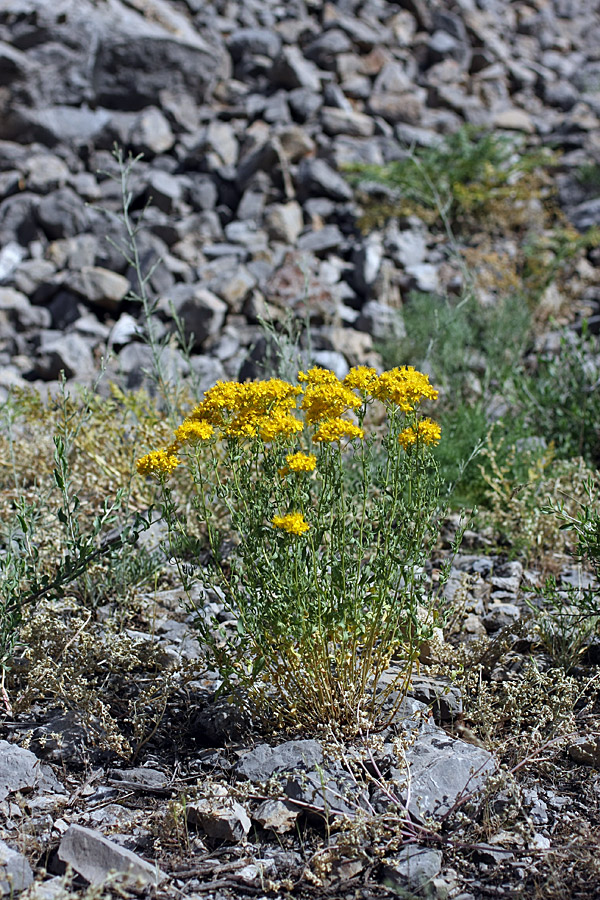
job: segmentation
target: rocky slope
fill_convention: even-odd
[[[173,308],[194,338],[191,365],[201,389],[218,378],[253,375],[266,350],[258,320],[279,321],[287,315],[310,316],[316,360],[343,374],[348,364],[377,359],[372,341],[404,333],[400,308],[411,290],[460,289],[460,272],[450,250],[413,217],[363,235],[356,224],[361,210],[340,166],[356,162],[381,163],[403,158],[409,147],[429,146],[465,122],[526,136],[531,145],[548,145],[562,151],[561,201],[579,229],[600,222],[600,200],[588,197],[571,175],[578,165],[600,160],[600,62],[597,52],[600,24],[597,4],[583,0],[536,0],[531,2],[387,0],[213,2],[152,0],[5,0],[0,11],[0,397],[13,385],[54,380],[61,370],[80,383],[92,380],[101,356],[111,351],[110,374],[131,389],[145,382],[150,352],[141,339],[147,326],[138,303],[126,299],[129,288],[138,289],[131,267],[106,239],[123,240],[123,227],[100,210],[120,210],[120,187],[106,173],[115,173],[113,145],[144,155],[131,177],[132,213],[148,207],[138,241],[144,267],[162,258],[148,285],[157,301],[156,335],[173,331]],[[164,353],[170,377],[188,375],[190,364],[174,346]]]

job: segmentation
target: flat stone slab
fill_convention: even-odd
[[[35,754],[30,751],[5,741],[0,741],[0,801],[4,800],[11,793],[24,789],[33,789],[42,775],[40,763]]]
[[[410,813],[419,819],[429,816],[439,817],[450,811],[455,803],[471,792],[475,793],[483,788],[488,777],[498,769],[493,755],[484,749],[451,737],[441,729],[434,729],[417,735],[404,754],[408,770],[392,770],[391,774],[398,787]]]
[[[116,874],[129,884],[158,885],[166,876],[158,867],[146,861],[136,854],[110,840],[97,831],[76,824],[70,826],[63,836],[58,851],[59,858],[65,863],[69,865],[90,884],[103,884],[112,874]]]
[[[28,861],[23,855],[11,848],[0,840],[0,896],[7,896],[11,898],[31,885],[33,881],[33,873]]]
[[[289,741],[274,747],[267,744],[261,744],[242,756],[235,768],[237,774],[253,782],[259,782],[266,781],[273,776],[281,773],[294,772],[299,769],[306,771],[322,764],[324,757],[322,746],[317,740],[299,740]]]

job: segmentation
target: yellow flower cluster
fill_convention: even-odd
[[[297,375],[301,388],[279,378],[248,382],[218,382],[205,393],[203,400],[175,431],[175,443],[163,450],[154,451],[138,461],[137,466],[141,474],[168,475],[180,462],[176,454],[183,445],[208,441],[218,429],[227,438],[259,438],[267,444],[278,439],[289,440],[304,429],[304,423],[315,428],[312,439],[314,443],[336,442],[364,438],[364,429],[342,417],[347,413],[353,413],[371,398],[377,399],[406,413],[413,411],[421,399],[437,399],[438,393],[430,384],[428,376],[409,366],[395,368],[378,376],[374,367],[354,366],[342,382],[331,370],[316,366]],[[434,444],[440,440],[441,432],[437,424],[425,418],[415,427],[406,428],[399,437],[400,444],[405,448],[415,443]],[[288,465],[281,473],[314,471],[316,460],[312,455],[297,453],[287,456]],[[298,395],[302,395],[300,409],[304,415],[304,422],[295,416]]]
[[[398,440],[401,446],[405,449],[416,443],[428,445],[435,445],[441,440],[441,426],[429,418],[425,418],[418,422],[416,426],[411,426],[403,430],[399,435]]]
[[[291,414],[290,410],[295,407],[295,399],[302,389],[280,379],[274,378],[268,380],[243,383],[235,382],[219,382],[207,391],[201,404],[194,409],[190,418],[202,422],[207,422],[222,429],[226,436],[239,438],[260,436],[266,443],[279,437],[288,438],[302,429],[302,423]]]
[[[206,421],[198,421],[191,419],[186,419],[174,432],[177,444],[196,443],[210,439],[214,432],[214,426]]]
[[[343,438],[353,439],[357,438],[364,439],[364,430],[353,423],[340,418],[331,418],[321,422],[312,439],[314,443],[339,441]]]
[[[405,413],[413,411],[417,403],[423,398],[434,400],[438,398],[438,391],[431,386],[427,375],[416,370],[411,366],[404,366],[387,371],[378,377],[372,391],[372,396],[384,402],[398,406]]]
[[[350,436],[351,432],[345,432],[339,428],[337,432],[339,436],[329,438],[325,435],[331,431],[323,430],[323,426],[333,420],[355,428],[352,424],[341,419],[343,413],[357,409],[362,403],[349,387],[342,383],[332,371],[318,367],[314,367],[307,373],[300,372],[298,378],[305,383],[304,394],[300,407],[304,413],[307,424],[320,424],[319,428],[313,437],[313,441],[339,440],[342,435]],[[316,437],[320,432],[322,437]]]
[[[315,366],[306,373],[301,370],[298,374],[298,380],[301,384],[305,382],[310,385],[325,384],[334,384],[339,382],[339,380],[333,371],[317,366]]]
[[[286,455],[287,470],[291,472],[310,472],[314,470],[316,466],[316,456],[300,452],[296,453]]]
[[[176,455],[176,449],[174,445],[166,449],[152,451],[138,460],[136,466],[138,473],[143,476],[151,475],[155,477],[168,476],[181,462]]]
[[[358,366],[352,368],[344,379],[344,385],[351,389],[359,391],[364,394],[370,393],[377,383],[378,379],[375,368],[364,366]]]
[[[303,517],[302,513],[297,512],[281,516],[275,516],[272,520],[273,526],[292,534],[300,536],[304,534],[310,527]]]

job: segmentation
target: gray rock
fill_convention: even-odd
[[[333,136],[343,134],[359,137],[371,137],[375,129],[375,123],[372,118],[363,113],[341,109],[333,107],[323,107],[321,110],[321,120],[324,131],[328,134]]]
[[[47,260],[34,259],[21,262],[14,273],[14,286],[34,302],[44,303],[56,289],[51,279],[57,269],[53,263]]]
[[[352,189],[340,174],[338,173],[323,159],[303,159],[300,163],[296,177],[298,190],[305,196],[316,196],[327,197],[336,201],[343,201],[350,200],[353,195]]]
[[[17,138],[26,142],[40,141],[49,147],[54,147],[66,141],[76,146],[97,140],[111,122],[111,113],[104,109],[92,110],[84,106],[80,107],[58,104],[54,105],[50,103],[42,108],[26,107],[17,104],[0,127],[0,136]]]
[[[442,30],[437,30],[430,35],[428,42],[429,58],[431,62],[438,62],[449,58],[455,60],[464,68],[468,68],[471,60],[471,52],[468,45],[447,32]]]
[[[383,258],[383,248],[380,234],[372,233],[355,246],[352,256],[354,267],[352,285],[359,294],[368,294],[378,276]]]
[[[424,108],[424,96],[422,90],[416,88],[412,91],[404,93],[386,91],[370,96],[368,103],[369,111],[376,116],[380,116],[386,121],[392,124],[401,123],[406,123],[417,126],[421,121]]]
[[[441,851],[412,845],[408,846],[392,857],[387,857],[383,864],[382,877],[385,884],[402,893],[409,891],[412,894],[424,892],[441,870],[443,855]]]
[[[70,175],[68,166],[59,158],[52,153],[33,154],[26,162],[25,169],[26,188],[30,190],[43,194],[64,186]]]
[[[12,898],[30,886],[33,882],[33,872],[27,859],[20,853],[10,848],[7,844],[0,840],[0,896],[7,896]]]
[[[404,772],[393,770],[392,775],[411,814],[419,819],[425,816],[440,816],[447,812],[461,799],[471,792],[475,793],[483,788],[488,776],[496,772],[497,766],[492,754],[483,749],[453,738],[438,728],[429,728],[416,736],[405,752],[405,759],[408,769]]]
[[[218,155],[221,161],[225,165],[236,165],[239,154],[239,143],[235,131],[230,123],[216,120],[209,123],[204,134],[204,141],[207,149]]]
[[[75,824],[70,826],[62,837],[58,851],[58,857],[91,884],[103,884],[113,872],[127,884],[158,885],[166,876],[157,866],[147,862],[135,853],[122,847],[96,831]]]
[[[235,801],[227,798],[217,798],[213,800],[203,800],[188,804],[186,808],[188,822],[200,826],[208,836],[219,840],[238,841],[244,838],[251,828],[251,821],[242,805]]]
[[[265,800],[258,808],[251,818],[264,828],[279,834],[285,833],[293,829],[299,816],[299,810],[292,807],[291,804],[278,800]]]
[[[392,36],[391,31],[376,23],[369,24],[363,20],[354,16],[345,15],[336,11],[335,16],[332,20],[336,26],[348,35],[361,51],[368,52],[374,48],[377,44],[388,45],[392,40]]]
[[[313,91],[320,91],[321,85],[321,79],[317,67],[304,57],[300,49],[296,46],[285,46],[274,63],[270,73],[270,77],[274,84],[291,90],[297,88],[306,88]]]
[[[0,284],[8,280],[15,270],[23,260],[25,252],[21,246],[16,241],[10,241],[0,249]]]
[[[316,254],[328,252],[337,248],[344,242],[344,237],[338,226],[333,225],[325,225],[322,229],[307,232],[298,239],[297,244],[299,250],[311,252]]]
[[[306,88],[298,88],[288,93],[288,102],[295,118],[301,122],[305,122],[311,119],[318,111],[322,105],[322,100],[320,90],[313,90]]]
[[[151,155],[166,153],[174,145],[175,139],[167,119],[159,109],[154,107],[148,107],[138,116],[130,132],[129,140],[136,151]]]
[[[190,377],[195,389],[196,395],[200,395],[214,385],[217,381],[226,379],[226,374],[221,362],[211,356],[193,356],[190,362],[191,370]]]
[[[535,126],[529,114],[525,110],[517,108],[512,108],[496,113],[493,118],[493,126],[497,128],[516,131],[531,134],[535,132]]]
[[[268,208],[265,218],[265,225],[272,240],[278,240],[290,244],[295,243],[303,228],[304,224],[302,207],[295,201],[291,201],[285,204],[275,204]]]
[[[584,232],[594,226],[600,225],[600,198],[593,198],[582,203],[569,211],[569,216],[572,223],[579,231]]]
[[[399,340],[406,337],[406,330],[401,310],[375,300],[365,303],[355,324],[356,328],[369,334],[377,340]]]
[[[333,28],[326,31],[309,43],[305,49],[305,54],[307,58],[314,61],[321,69],[335,71],[338,55],[352,50],[352,43],[348,36],[341,29]]]
[[[266,781],[274,775],[294,771],[298,769],[305,770],[312,769],[323,762],[323,750],[321,744],[314,740],[299,740],[286,742],[274,747],[267,744],[261,744],[241,757],[235,768],[237,774],[253,782]]]
[[[38,350],[38,357],[34,363],[34,368],[37,375],[45,380],[56,380],[63,370],[67,379],[74,378],[81,381],[89,381],[93,379],[96,369],[89,344],[82,336],[73,333],[65,335],[52,331],[42,333],[40,344]]]
[[[410,277],[413,288],[424,293],[434,293],[439,290],[438,267],[430,263],[420,263],[406,266],[405,271]]]
[[[166,788],[169,780],[163,771],[142,767],[136,767],[128,769],[114,769],[110,770],[110,775],[111,779],[122,783],[126,786],[131,785],[149,790]]]
[[[384,239],[384,247],[395,263],[405,268],[409,266],[419,265],[425,261],[427,253],[427,242],[425,234],[422,230],[407,230],[401,231],[396,227],[390,226],[386,231]]]
[[[284,791],[290,801],[297,803],[300,810],[305,812],[312,818],[329,820],[337,815],[355,815],[358,809],[366,806],[368,799],[367,791],[359,785],[346,769],[335,763],[326,762],[323,766],[307,772],[296,771],[288,776]]]
[[[426,704],[432,711],[436,724],[440,725],[454,721],[457,717],[461,716],[463,711],[462,696],[459,688],[449,682],[439,679],[435,679],[421,675],[412,675],[409,695]]]
[[[118,355],[117,362],[124,377],[126,388],[136,390],[143,386],[151,393],[156,392],[155,361],[151,347],[145,344],[132,343],[125,346]],[[178,381],[189,373],[189,365],[179,351],[172,347],[166,346],[160,351],[160,357],[163,374],[167,383],[174,383]]]
[[[9,196],[0,203],[0,240],[2,244],[16,240],[21,246],[25,246],[43,236],[36,214],[38,198],[30,193],[23,193],[13,196]]]
[[[340,380],[343,380],[348,373],[350,368],[346,359],[342,352],[334,350],[322,350],[314,353],[314,358],[315,364],[323,368],[333,371]]]
[[[151,173],[148,179],[148,187],[147,194],[153,205],[166,213],[170,213],[175,212],[181,202],[183,195],[183,179],[160,170]]]
[[[19,320],[20,316],[24,314],[31,306],[28,299],[24,294],[9,287],[2,287],[0,290],[0,312],[5,314],[8,319],[14,324]]]
[[[249,294],[256,285],[257,280],[244,265],[240,265],[227,275],[222,275],[215,279],[211,279],[208,285],[211,291],[225,302],[230,310],[234,312],[241,312],[244,301]]]
[[[265,56],[273,60],[277,55],[281,47],[281,39],[276,32],[268,28],[240,28],[235,31],[227,41],[227,47],[234,61],[238,61],[248,54]]]
[[[142,331],[136,319],[128,313],[122,313],[117,321],[110,331],[108,338],[108,347],[121,348],[135,339],[141,336]]]
[[[32,752],[22,748],[15,744],[10,744],[5,741],[0,741],[0,801],[5,800],[10,794],[21,790],[34,788],[41,776],[40,762]]]
[[[579,92],[568,80],[561,80],[554,82],[546,82],[544,88],[544,102],[549,105],[559,107],[562,111],[567,112],[571,110],[576,104],[580,98]]]
[[[64,878],[56,876],[41,882],[36,882],[28,892],[27,896],[27,900],[65,900]]]
[[[193,207],[202,210],[212,210],[216,207],[218,200],[218,191],[213,179],[209,175],[194,174],[190,181],[188,188],[189,201]],[[237,160],[237,152],[235,158]]]
[[[175,286],[170,292],[169,296],[162,299],[159,308],[168,314],[171,302],[175,311],[182,322],[187,336],[194,335],[194,348],[199,348],[207,338],[218,334],[223,324],[227,310],[227,304],[210,291],[198,285],[179,284]]]
[[[114,311],[129,292],[131,287],[129,280],[123,276],[102,267],[92,266],[83,266],[81,270],[68,276],[65,283],[72,291],[81,296],[89,303],[95,304],[107,310]]]
[[[83,202],[71,188],[64,187],[43,198],[37,208],[37,218],[49,239],[72,237],[87,229],[90,218]]]

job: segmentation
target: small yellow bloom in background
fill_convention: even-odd
[[[375,368],[364,366],[356,366],[351,369],[343,382],[346,387],[366,393],[370,392],[377,382],[377,373]]]
[[[168,476],[181,462],[173,452],[173,446],[167,449],[152,451],[138,460],[137,459],[136,468],[139,474],[143,476],[151,475],[157,477]]]
[[[311,385],[324,384],[339,384],[340,382],[338,378],[332,370],[327,369],[317,366],[315,366],[306,373],[302,371],[298,372],[298,381],[302,382],[306,382]]]
[[[416,370],[411,366],[403,366],[385,372],[377,378],[372,388],[372,395],[383,402],[396,405],[405,413],[413,411],[417,403],[423,398],[434,400],[438,398],[438,392],[430,383],[427,375]]]
[[[312,440],[316,443],[323,442],[331,442],[340,441],[344,438],[354,439],[357,438],[364,439],[364,430],[351,422],[338,418],[332,418],[321,423],[319,427],[313,436]]]
[[[304,534],[310,527],[301,513],[296,512],[288,514],[284,516],[276,516],[272,519],[272,523],[275,527],[285,531],[290,534],[294,534],[300,536]]]
[[[310,472],[314,470],[316,466],[316,456],[311,454],[307,454],[300,452],[293,454],[288,454],[286,457],[287,469],[292,472]]]
[[[200,420],[186,419],[175,431],[175,437],[178,443],[182,444],[208,440],[214,434],[214,427],[209,422]]]
[[[403,430],[398,437],[398,441],[404,449],[418,442],[427,445],[436,445],[441,440],[441,426],[429,418],[426,418],[417,423],[416,427],[411,426]]]

